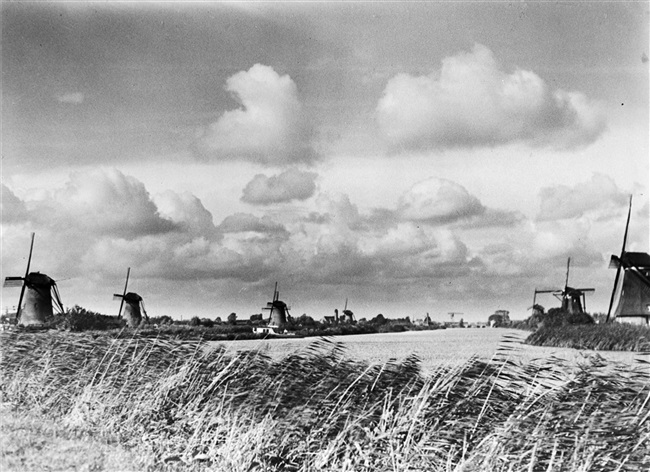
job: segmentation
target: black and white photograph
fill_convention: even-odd
[[[650,3],[643,0],[550,1],[454,0],[424,1],[17,1],[1,2],[1,159],[0,468],[4,471],[479,472],[650,471]]]

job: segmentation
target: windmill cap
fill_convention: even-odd
[[[641,268],[650,268],[650,254],[641,252],[626,252],[624,255],[625,261],[634,266]]]
[[[33,285],[47,286],[51,286],[55,284],[54,280],[45,274],[41,274],[40,272],[30,272],[25,279],[26,284]]]
[[[133,292],[129,292],[124,295],[124,300],[128,302],[139,302],[143,300],[141,296],[136,293]]]

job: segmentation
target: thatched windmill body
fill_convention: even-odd
[[[27,326],[44,324],[52,318],[54,306],[61,314],[64,310],[58,289],[54,280],[45,274],[38,272],[30,272],[30,268],[35,234],[32,233],[29,253],[26,271],[24,277],[6,277],[3,287],[21,287],[16,317],[18,323]]]
[[[272,301],[267,303],[267,306],[262,308],[264,310],[269,310],[269,314],[268,327],[279,327],[286,323],[290,315],[289,314],[290,307],[284,302],[279,300],[279,293],[277,289],[277,283],[276,281]]]
[[[138,327],[142,321],[142,314],[147,320],[148,318],[144,305],[144,300],[140,295],[134,292],[127,292],[130,273],[130,267],[127,270],[126,280],[123,293],[121,294],[114,294],[112,298],[121,300],[120,308],[118,314],[118,318],[124,317],[129,327]]]
[[[586,309],[586,292],[595,292],[595,288],[576,288],[568,286],[569,280],[571,258],[569,257],[567,261],[567,269],[564,289],[547,289],[541,290],[535,289],[532,308],[536,306],[537,295],[544,293],[552,293],[561,303],[561,309],[566,312],[573,314],[584,313]]]
[[[626,246],[632,206],[632,197],[630,197],[629,207],[622,248],[620,256],[612,255],[609,267],[617,269],[614,285],[610,302],[606,321],[614,320],[639,324],[650,325],[650,257],[648,253],[626,251]],[[612,313],[616,301],[616,307]]]

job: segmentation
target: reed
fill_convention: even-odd
[[[601,323],[603,324],[548,326],[543,326],[539,328],[527,338],[526,342],[532,345],[595,350],[631,351],[638,352],[650,352],[650,328],[643,326],[621,323]]]
[[[315,471],[508,471],[647,470],[650,466],[650,377],[647,364],[615,364],[594,356],[578,366],[553,358],[519,365],[508,356],[514,345],[505,343],[489,363],[473,358],[461,366],[442,368],[424,377],[416,357],[377,366],[351,359],[342,345],[323,338],[312,343],[309,348],[276,361],[256,350],[229,354],[220,349],[210,350],[202,343],[138,337],[114,339],[97,335],[51,333],[0,333],[1,397],[16,412],[31,410],[67,426],[72,432],[119,443],[124,449],[137,452],[150,470]]]

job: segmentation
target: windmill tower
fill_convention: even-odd
[[[532,308],[536,307],[536,302],[537,294],[544,293],[552,293],[561,303],[561,309],[566,312],[572,314],[584,313],[586,309],[586,292],[594,292],[595,288],[573,288],[568,285],[569,281],[570,267],[571,258],[569,257],[567,261],[567,269],[564,289],[555,289],[541,290],[535,289]]]
[[[34,242],[35,233],[31,233],[31,242],[26,271],[24,277],[6,277],[3,287],[21,287],[17,311],[17,323],[25,326],[45,324],[53,315],[53,304],[60,313],[64,311],[59,292],[55,281],[48,276],[39,272],[29,272],[30,268]],[[25,303],[23,308],[23,298]]]
[[[283,302],[279,300],[279,293],[277,289],[277,283],[276,281],[272,302],[268,302],[266,307],[261,308],[264,310],[269,310],[269,318],[268,325],[270,326],[279,327],[286,323],[289,316],[290,307]]]
[[[121,299],[120,308],[118,314],[118,318],[121,318],[123,313],[128,327],[134,328],[139,326],[142,320],[142,313],[148,321],[148,317],[144,306],[144,302],[142,297],[136,293],[127,291],[130,273],[130,268],[128,268],[126,278],[123,294],[114,294],[113,299]]]
[[[620,256],[611,255],[609,268],[616,268],[617,270],[606,320],[615,319],[630,323],[650,325],[650,255],[646,253],[626,251],[626,246],[632,206],[632,195],[630,201],[625,231]],[[619,300],[612,315],[612,309],[617,299]],[[621,281],[621,272],[623,276]]]
[[[344,310],[342,311],[343,315],[343,319],[342,321],[346,323],[355,323],[355,320],[354,315],[352,311],[347,309],[348,301],[348,299],[346,298]]]

